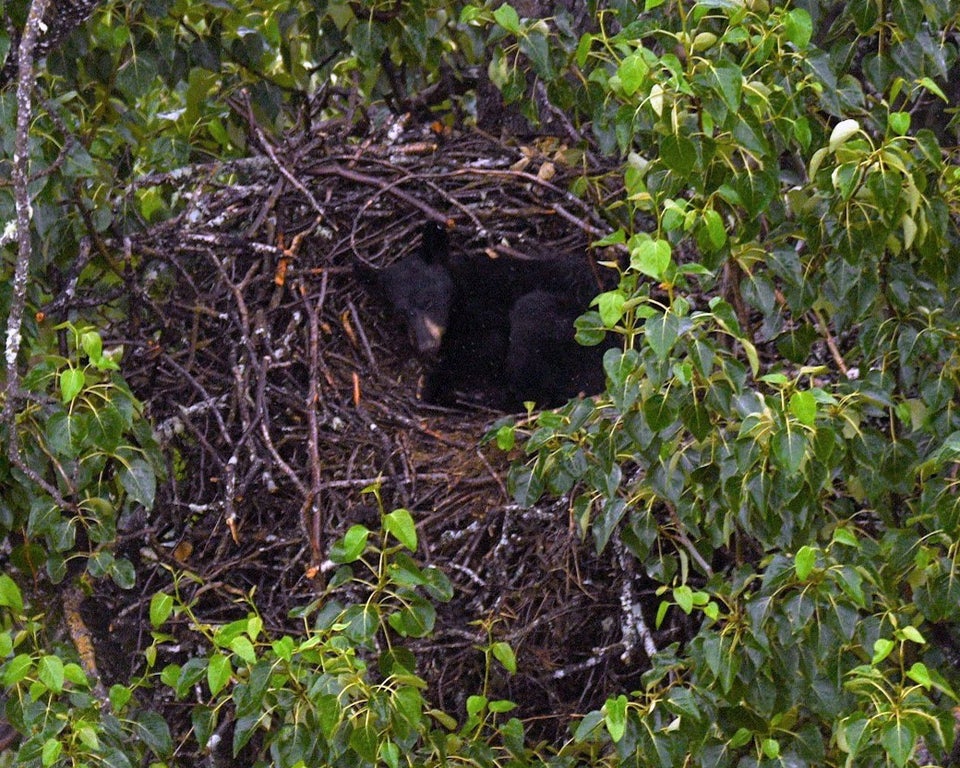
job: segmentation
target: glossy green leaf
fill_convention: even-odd
[[[804,8],[795,8],[787,13],[784,18],[784,28],[787,39],[799,50],[803,50],[807,48],[810,42],[813,32],[813,24],[809,13]]]
[[[517,673],[517,662],[513,650],[510,645],[504,642],[496,642],[491,647],[491,651],[494,657],[503,665],[506,670],[512,674]]]
[[[662,279],[671,262],[671,248],[669,242],[664,240],[644,239],[631,250],[631,267],[650,277],[658,280]]]
[[[383,521],[384,529],[391,534],[405,547],[411,551],[415,551],[417,547],[417,535],[415,523],[409,511],[405,509],[397,509],[385,516]]]
[[[801,581],[806,581],[816,564],[817,554],[816,549],[808,545],[804,545],[796,553],[794,565],[797,577]]]
[[[40,659],[37,665],[37,676],[41,683],[49,690],[55,693],[62,692],[65,679],[64,672],[64,666],[62,661],[57,655],[44,655]]]
[[[207,667],[207,681],[209,689],[212,695],[216,696],[227,684],[230,681],[233,671],[229,656],[220,653],[216,653],[210,657]]]
[[[898,768],[903,768],[909,760],[915,746],[916,734],[906,721],[897,719],[890,722],[882,731],[881,742],[886,752]]]
[[[649,67],[643,57],[638,53],[633,53],[626,57],[620,64],[618,68],[618,74],[620,78],[621,86],[626,96],[632,96],[643,84],[649,71]]]
[[[84,388],[86,380],[85,374],[82,369],[74,368],[66,368],[60,373],[59,382],[61,397],[61,401],[66,404],[74,400]]]
[[[786,473],[793,474],[799,471],[805,459],[807,446],[807,440],[803,434],[794,430],[781,430],[775,437],[773,443],[773,451],[778,463]]]
[[[505,3],[494,11],[494,18],[499,25],[512,34],[519,35],[522,33],[522,29],[520,19],[516,10],[510,5]]]
[[[647,319],[645,323],[645,339],[648,345],[652,348],[659,359],[666,359],[679,337],[680,325],[680,320],[674,313],[668,312]]]
[[[22,594],[20,589],[16,582],[7,574],[0,574],[0,606],[4,606],[12,608],[18,614],[23,612],[24,606]]]
[[[813,393],[808,390],[794,392],[789,399],[789,407],[790,413],[798,419],[803,424],[809,426],[813,426],[816,420],[817,408],[816,400]]]
[[[626,730],[627,698],[622,694],[615,698],[608,698],[604,706],[604,723],[611,738],[615,743],[620,741],[623,737]]]
[[[695,167],[696,161],[696,144],[684,135],[671,134],[663,138],[660,145],[660,158],[667,168],[683,177],[689,176]]]
[[[153,507],[156,493],[156,475],[152,467],[146,460],[139,458],[135,458],[121,465],[118,474],[121,483],[131,499],[141,504],[148,510]]]

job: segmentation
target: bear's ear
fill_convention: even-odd
[[[431,221],[422,225],[421,233],[420,255],[427,264],[446,264],[449,256],[449,240],[447,228]]]

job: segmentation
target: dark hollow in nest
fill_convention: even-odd
[[[268,629],[297,631],[287,613],[314,600],[323,584],[319,568],[329,544],[352,523],[377,524],[376,510],[361,489],[379,481],[386,506],[410,508],[422,535],[419,558],[444,570],[456,584],[453,601],[440,607],[435,635],[412,644],[437,706],[461,713],[464,696],[479,691],[485,622],[517,651],[520,673],[496,682],[499,695],[519,702],[521,717],[554,715],[536,723],[546,737],[567,726],[563,716],[600,706],[608,693],[635,684],[647,660],[624,633],[630,601],[652,604],[628,558],[581,543],[566,497],[525,510],[513,503],[504,484],[509,457],[479,442],[496,414],[431,407],[416,398],[422,371],[390,316],[371,300],[353,274],[358,261],[378,268],[410,252],[422,221],[454,222],[458,231],[474,234],[459,246],[466,250],[581,252],[608,228],[590,205],[565,191],[575,172],[561,162],[559,147],[511,148],[478,133],[439,138],[415,128],[390,142],[382,132],[356,144],[328,136],[294,137],[270,156],[197,169],[193,176],[159,177],[143,182],[178,188],[185,205],[177,217],[129,238],[123,326],[111,331],[127,348],[127,379],[146,405],[172,460],[154,511],[128,523],[124,536],[139,573],[136,595],[99,587],[98,604],[113,619],[101,642],[119,676],[147,642],[148,596],[170,583],[164,562],[199,574],[203,585],[180,584],[200,620],[218,624],[246,614],[239,598],[253,592]],[[189,632],[175,626],[189,652]]]

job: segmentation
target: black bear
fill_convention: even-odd
[[[547,259],[494,258],[450,253],[447,231],[432,222],[423,226],[421,245],[415,253],[378,272],[377,279],[388,302],[401,317],[417,354],[432,361],[421,397],[429,403],[455,405],[464,391],[473,394],[482,403],[509,410],[530,399],[542,406],[557,405],[581,392],[593,393],[603,388],[602,349],[582,347],[575,342],[573,323],[601,289],[585,256]]]
[[[507,380],[511,395],[518,401],[533,400],[542,405],[551,406],[560,404],[580,393],[592,394],[602,390],[605,382],[602,360],[607,345],[585,346],[578,344],[575,339],[574,321],[585,311],[585,307],[563,295],[541,290],[536,290],[522,296],[513,305],[510,311],[510,330],[506,366]]]

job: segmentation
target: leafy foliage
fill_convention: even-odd
[[[551,19],[526,19],[507,3],[192,3],[104,4],[83,30],[47,58],[31,156],[35,256],[28,300],[39,313],[24,327],[27,395],[15,425],[26,461],[71,504],[65,508],[0,458],[0,521],[15,572],[57,583],[81,570],[132,587],[133,569],[115,550],[117,519],[151,505],[162,464],[147,423],[97,330],[137,314],[122,301],[123,261],[102,239],[148,225],[190,202],[174,171],[185,164],[241,155],[263,124],[276,133],[344,111],[356,122],[376,118],[375,101],[398,109],[473,108],[467,68],[485,63],[489,77],[530,120],[538,117],[532,82],[607,154],[623,157],[622,194],[606,211],[616,231],[603,241],[625,249],[620,281],[578,325],[584,342],[617,333],[624,343],[605,357],[608,393],[498,430],[503,448],[521,441],[529,458],[510,478],[517,501],[530,505],[545,493],[570,494],[579,526],[599,550],[614,542],[632,554],[659,596],[655,626],[680,613],[694,618],[695,635],[654,652],[640,691],[612,692],[603,709],[586,714],[550,758],[525,743],[523,723],[487,688],[465,699],[465,722],[430,708],[407,639],[428,636],[450,587],[444,576],[415,562],[416,530],[402,509],[382,516],[381,532],[354,526],[335,547],[333,587],[355,587],[363,599],[306,606],[303,634],[273,636],[255,613],[219,627],[199,623],[177,591],[153,595],[147,677],[111,688],[107,706],[71,652],[44,634],[43,592],[25,597],[11,576],[0,576],[0,653],[9,720],[24,734],[19,765],[173,761],[170,730],[159,714],[137,707],[136,690],[159,681],[181,702],[201,692],[190,713],[196,750],[215,749],[225,722],[235,717],[230,752],[268,765],[442,763],[453,755],[479,765],[629,761],[657,765],[916,765],[954,750],[957,671],[960,421],[957,414],[960,262],[956,259],[960,172],[957,165],[958,16],[952,1],[613,0],[598,5],[595,23],[579,30],[561,10]],[[171,640],[165,624],[192,619],[204,652],[153,672]],[[104,300],[85,317],[59,317],[57,295],[79,283],[97,285]],[[491,630],[484,658],[512,673],[519,662]],[[6,148],[16,108],[10,91],[0,94],[0,122]],[[25,2],[3,9],[13,25],[23,20]],[[13,220],[12,197],[2,192],[0,214]],[[584,177],[576,192],[610,182]]]
[[[936,755],[949,753],[955,735],[949,702],[956,699],[955,648],[929,637],[960,620],[953,576],[958,566],[956,468],[958,367],[952,343],[958,330],[956,165],[946,163],[935,132],[911,124],[956,58],[956,45],[934,48],[928,29],[955,21],[941,2],[882,17],[869,2],[838,11],[825,50],[814,45],[813,6],[701,2],[658,6],[614,34],[588,33],[580,39],[570,68],[586,80],[594,131],[608,147],[626,153],[624,227],[607,241],[623,243],[630,255],[618,290],[598,298],[596,316],[582,319],[584,341],[599,324],[623,336],[623,350],[607,353],[608,397],[530,419],[525,446],[532,459],[512,476],[518,501],[531,504],[542,492],[573,493],[580,524],[600,549],[619,536],[674,608],[702,615],[700,631],[687,646],[660,650],[637,701],[616,697],[582,723],[575,738],[587,741],[604,729],[621,757],[675,765],[689,755],[705,765],[781,761],[799,765],[912,763],[921,736]],[[656,219],[653,232],[632,230],[645,215]],[[863,81],[845,73],[852,61],[862,68]]]
[[[24,462],[40,474],[54,480],[58,492],[73,503],[72,509],[63,509],[54,497],[32,491],[32,483],[4,459],[0,466],[0,503],[3,535],[19,534],[20,542],[11,551],[11,562],[21,571],[34,574],[43,567],[54,584],[65,578],[70,559],[86,558],[86,570],[94,577],[109,575],[120,587],[131,588],[135,580],[131,563],[112,554],[119,517],[139,507],[151,508],[162,464],[150,425],[144,420],[139,404],[117,373],[120,349],[104,350],[100,334],[92,328],[66,323],[59,327],[42,329],[24,386],[34,399],[20,415],[17,425]],[[64,357],[46,352],[50,339],[61,331],[66,332],[69,354]]]

